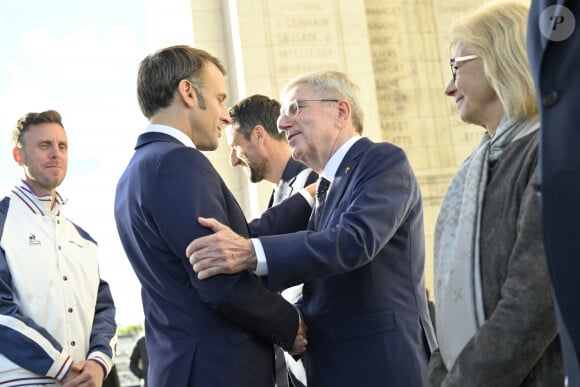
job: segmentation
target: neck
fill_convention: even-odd
[[[193,140],[191,131],[191,127],[187,115],[182,113],[182,111],[177,111],[170,106],[166,108],[161,109],[150,118],[150,124],[155,124],[167,126],[174,128],[184,133]]]
[[[57,193],[53,192],[51,194],[51,202],[50,209],[53,210],[56,204],[56,194]]]
[[[344,128],[338,132],[334,140],[332,141],[327,149],[326,157],[322,158],[316,163],[315,167],[310,166],[314,170],[320,175],[321,175],[326,165],[341,146],[348,141],[348,140],[356,135],[356,132]]]
[[[269,149],[268,171],[265,174],[264,179],[272,184],[274,190],[278,185],[282,177],[284,171],[291,157],[291,149],[286,142],[274,142],[278,145],[267,148]]]
[[[485,122],[484,126],[489,136],[493,137],[504,115],[503,107],[498,103],[492,107],[492,110],[489,115],[489,119]]]

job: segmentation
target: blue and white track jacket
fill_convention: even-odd
[[[0,202],[0,386],[58,385],[74,362],[90,359],[98,362],[108,374],[111,367],[116,339],[115,307],[108,284],[99,278],[97,244],[87,233],[62,215],[63,200],[57,194],[57,203],[50,210],[50,197],[37,195],[23,182]]]

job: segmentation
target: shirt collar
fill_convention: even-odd
[[[39,213],[44,216],[49,214],[58,215],[62,206],[67,203],[66,202],[57,191],[53,208],[51,208],[51,195],[49,194],[39,196],[24,180],[21,180],[20,184],[15,186],[13,192],[35,213]]]
[[[346,154],[350,149],[362,136],[356,135],[347,140],[331,157],[327,163],[324,168],[321,176],[328,180],[332,183],[335,175],[338,168],[342,162]]]
[[[173,137],[179,141],[186,146],[191,147],[195,149],[196,147],[192,141],[186,134],[179,130],[175,128],[164,125],[156,124],[149,124],[145,129],[144,133],[154,132],[163,133]]]

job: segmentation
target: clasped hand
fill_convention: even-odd
[[[65,387],[83,386],[92,387],[101,387],[104,379],[104,375],[103,368],[97,362],[90,360],[73,363],[66,376],[62,381],[62,386]]]

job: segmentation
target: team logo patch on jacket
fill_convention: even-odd
[[[33,234],[29,234],[28,240],[28,244],[31,245],[40,245],[41,243],[41,241],[37,239],[35,235]]]

